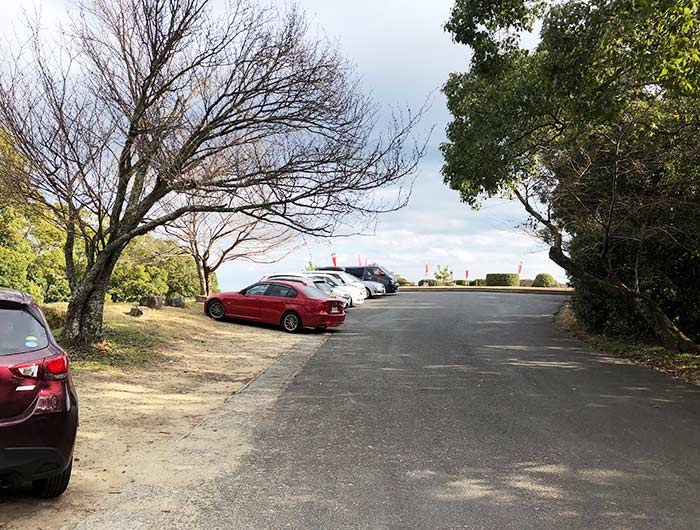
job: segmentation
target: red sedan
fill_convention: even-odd
[[[326,294],[312,286],[306,284],[280,281],[257,283],[238,292],[221,293],[211,296],[204,305],[205,313],[214,319],[219,320],[227,317],[267,323],[282,326],[285,331],[296,332],[304,328],[323,328],[339,326],[345,321],[345,314],[342,300],[329,298]]]

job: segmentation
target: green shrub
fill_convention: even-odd
[[[399,275],[398,277],[397,275],[397,281],[400,286],[412,286],[415,284],[414,283]]]
[[[485,286],[487,285],[485,279],[478,279],[470,281],[470,286],[480,287]]]
[[[468,281],[464,280],[456,280],[454,283],[458,286],[466,286],[468,285]]]
[[[55,333],[58,329],[63,327],[65,321],[66,315],[66,308],[54,306],[43,306],[41,309],[47,321],[51,330]]]
[[[424,279],[419,281],[418,286],[426,286],[433,287],[438,286],[438,281],[434,279]]]
[[[572,279],[572,284],[575,288],[571,297],[571,307],[577,319],[587,331],[597,334],[612,336],[617,336],[645,340],[652,340],[654,335],[648,324],[627,308],[623,302],[611,297],[583,282]]]
[[[532,285],[534,287],[546,287],[544,288],[554,287],[558,285],[556,281],[553,276],[547,273],[539,273],[536,277]]]
[[[520,282],[520,287],[532,287],[534,283],[534,280],[528,279],[521,279]]]
[[[492,273],[486,275],[486,286],[499,286],[518,287],[520,284],[520,279],[519,274],[509,273]]]

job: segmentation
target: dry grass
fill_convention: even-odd
[[[326,335],[315,333],[291,335],[269,327],[213,321],[204,315],[201,304],[193,304],[187,309],[166,308],[148,312],[141,318],[127,316],[130,304],[107,305],[105,313],[108,340],[92,352],[77,354],[71,351],[74,380],[78,391],[80,411],[80,426],[76,445],[73,481],[66,495],[53,502],[37,501],[22,490],[0,496],[0,528],[15,530],[60,528],[98,509],[100,501],[118,492],[129,483],[156,484],[165,469],[172,471],[173,449],[177,440],[190,431],[199,422],[286,352],[296,347],[322,345]]]

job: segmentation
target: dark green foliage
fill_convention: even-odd
[[[418,282],[418,286],[425,286],[434,287],[439,285],[439,284],[438,280],[434,279],[423,279]]]
[[[486,286],[487,284],[485,279],[476,279],[470,281],[470,286],[479,287]]]
[[[447,131],[448,141],[443,145],[445,182],[460,193],[463,200],[474,207],[485,197],[501,195],[519,199],[531,216],[530,226],[551,248],[553,259],[567,270],[577,291],[572,308],[594,331],[647,336],[651,329],[664,345],[684,351],[698,349],[684,337],[700,337],[700,300],[698,262],[700,254],[700,103],[700,7],[693,0],[613,0],[529,2],[525,0],[458,0],[447,28],[457,41],[471,46],[475,59],[469,72],[452,74],[444,87],[453,120]],[[518,35],[543,13],[541,39],[535,50],[524,50]]]
[[[501,286],[518,287],[520,284],[520,278],[518,274],[508,273],[492,273],[486,275],[485,284],[487,286]]]
[[[532,284],[533,287],[557,287],[558,283],[553,276],[547,273],[539,273],[536,277]]]
[[[458,286],[466,286],[468,285],[468,281],[466,280],[456,280],[454,283]]]

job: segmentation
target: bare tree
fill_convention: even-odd
[[[328,236],[356,225],[356,219],[401,207],[407,201],[402,182],[415,171],[425,145],[415,143],[413,132],[422,112],[396,117],[384,133],[377,131],[378,113],[372,101],[361,93],[351,67],[327,42],[312,35],[298,9],[260,8],[246,0],[230,0],[224,12],[212,12],[211,0],[76,0],[69,24],[55,41],[45,37],[38,23],[31,27],[30,43],[4,59],[0,81],[0,123],[6,128],[24,163],[21,172],[0,175],[14,192],[50,207],[53,221],[66,231],[65,258],[72,291],[63,340],[79,345],[101,340],[104,298],[112,271],[124,248],[133,239],[191,212],[239,213],[306,234]],[[163,206],[175,197],[196,192],[198,197],[216,195],[220,203],[188,203],[171,210]],[[371,191],[384,187],[397,188],[396,201],[376,202]],[[85,246],[88,265],[79,275],[73,261],[79,241]]]
[[[195,261],[200,285],[200,295],[207,296],[211,294],[212,276],[226,263],[241,260],[257,263],[273,263],[285,257],[294,247],[294,243],[297,233],[291,229],[269,224],[257,218],[252,218],[242,213],[189,212],[164,227],[165,232],[176,239]]]

